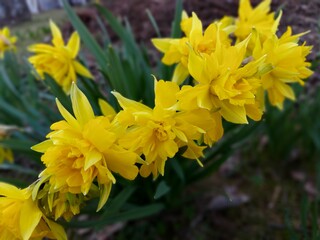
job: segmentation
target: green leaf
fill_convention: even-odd
[[[20,188],[24,188],[28,186],[30,184],[28,183],[27,182],[16,179],[9,178],[5,177],[0,177],[0,182],[3,182],[8,183]]]
[[[159,28],[157,23],[153,16],[153,15],[149,9],[146,9],[146,12],[149,19],[152,25],[156,32],[158,38],[161,38],[161,36]]]
[[[67,13],[70,20],[72,24],[79,34],[82,40],[88,49],[89,49],[96,59],[102,70],[107,63],[107,59],[105,55],[104,56],[103,51],[99,45],[92,36],[88,30],[80,19],[69,4],[67,0],[62,0],[64,7],[64,8]]]
[[[136,188],[137,187],[131,186],[127,186],[126,188],[121,191],[118,195],[109,202],[107,203],[106,210],[102,215],[102,216],[106,216],[112,213],[118,212],[127,201],[134,192],[135,192]]]
[[[176,1],[175,14],[174,19],[172,24],[171,35],[172,38],[177,38],[181,37],[181,30],[180,25],[182,14],[183,7],[182,2],[182,0],[178,0]]]
[[[46,84],[49,88],[53,95],[57,97],[64,107],[71,113],[72,113],[72,106],[70,98],[66,94],[63,90],[60,85],[58,85],[54,79],[50,76],[46,74],[45,73],[45,78],[44,80]]]
[[[179,162],[178,163],[177,159],[174,158],[170,160],[171,166],[172,164],[173,169],[176,173],[178,177],[179,177],[182,182],[185,182],[185,175],[184,170],[181,166]]]
[[[101,218],[97,220],[81,221],[70,221],[72,222],[65,224],[69,227],[76,228],[81,228],[94,227],[98,228],[110,224],[117,222],[121,222],[125,221],[134,220],[147,217],[155,214],[160,212],[160,211],[164,209],[164,205],[162,204],[151,204],[146,206],[140,207],[134,207],[130,210],[119,213],[116,213],[110,214]]]
[[[158,199],[168,193],[170,190],[171,189],[164,180],[160,182],[157,187],[154,197],[154,199]]]
[[[26,168],[22,166],[15,164],[3,163],[1,164],[0,165],[0,170],[7,170],[12,171],[16,173],[20,173],[33,176],[35,177],[38,176],[38,172],[28,168]]]

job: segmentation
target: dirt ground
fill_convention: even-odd
[[[101,2],[114,13],[119,16],[128,18],[132,26],[138,40],[147,41],[151,38],[156,36],[155,32],[146,14],[146,9],[150,10],[159,26],[162,36],[169,36],[171,26],[171,22],[173,18],[175,5],[173,0],[149,0],[145,1],[135,0],[125,0],[117,1],[105,0]],[[314,49],[311,58],[314,58],[320,47],[319,22],[320,4],[320,0],[310,0],[306,1],[300,0],[274,0],[272,4],[272,11],[283,9],[283,16],[281,22],[280,31],[283,32],[288,25],[292,26],[294,34],[310,30],[310,33],[303,38],[309,45],[314,45]],[[184,0],[183,7],[189,14],[193,11],[196,12],[200,19],[207,25],[214,19],[218,19],[225,15],[237,16],[238,0],[228,0],[224,1],[218,0]],[[261,1],[252,0],[253,6]]]

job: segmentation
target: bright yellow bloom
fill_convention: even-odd
[[[12,36],[10,35],[10,31],[8,27],[4,27],[3,29],[0,29],[0,58],[3,58],[5,50],[6,51],[11,50],[15,50],[16,48],[15,44],[17,40],[17,38],[16,36]]]
[[[76,82],[77,78],[77,74],[81,75],[88,78],[94,78],[91,74],[80,62],[76,60],[80,47],[80,38],[77,32],[74,32],[66,45],[65,45],[60,31],[53,21],[50,21],[50,26],[53,37],[52,42],[53,45],[47,44],[36,44],[29,46],[28,50],[35,53],[35,55],[29,58],[30,63],[32,63],[39,76],[43,79],[45,73],[51,76],[63,89],[67,93],[69,93],[72,82]]]
[[[185,14],[181,23],[181,27],[184,32],[186,36],[178,39],[167,38],[159,39],[152,39],[152,42],[158,50],[164,53],[162,60],[163,64],[171,65],[177,63],[173,76],[172,81],[181,84],[189,74],[188,69],[188,59],[190,51],[194,51],[198,53],[204,53],[211,54],[215,49],[216,44],[217,36],[220,38],[221,44],[230,45],[230,41],[227,34],[231,32],[230,27],[223,24],[223,27],[218,27],[221,23],[211,23],[203,33],[202,23],[193,11],[192,17],[188,18]]]
[[[38,207],[37,202],[33,201],[31,197],[32,188],[19,189],[9,184],[4,183],[0,183],[0,238],[3,240],[16,240],[41,239],[45,237],[52,239],[57,239],[62,240],[67,238],[65,231],[61,226],[47,218]]]
[[[271,70],[262,76],[262,87],[267,90],[269,99],[271,104],[282,109],[285,98],[293,100],[295,99],[295,94],[289,84],[296,83],[305,84],[302,80],[310,76],[313,72],[308,68],[311,64],[306,61],[306,57],[311,51],[312,46],[305,46],[305,42],[301,47],[298,43],[299,37],[305,34],[304,33],[293,35],[290,26],[287,30],[279,39],[276,35],[271,36],[262,43],[257,39],[253,53],[253,57],[257,59],[266,54],[266,63],[271,65]]]
[[[140,173],[143,177],[147,177],[152,173],[155,179],[159,173],[163,176],[166,161],[170,158],[174,157],[180,147],[186,146],[187,150],[182,155],[188,158],[197,159],[203,155],[202,152],[205,147],[197,145],[195,141],[199,140],[203,134],[209,133],[206,138],[210,143],[216,138],[220,138],[223,130],[217,133],[215,127],[219,125],[218,121],[215,125],[208,111],[202,109],[198,109],[194,111],[183,112],[177,111],[177,100],[176,95],[179,91],[178,85],[173,82],[166,82],[162,80],[155,83],[155,107],[152,109],[138,102],[124,98],[119,93],[113,92],[123,110],[116,117],[114,121],[125,127],[125,131],[119,141],[120,144],[126,148],[136,152],[144,157],[146,164],[141,165]]]
[[[126,179],[132,180],[138,175],[138,169],[135,165],[137,159],[137,155],[120,147],[117,143],[117,135],[112,131],[112,127],[108,118],[103,116],[95,116],[91,106],[85,95],[73,84],[71,90],[71,98],[73,110],[75,118],[57,101],[58,108],[65,120],[60,121],[55,123],[51,126],[52,132],[48,134],[49,140],[43,142],[33,147],[34,150],[44,153],[41,159],[47,168],[40,174],[40,177],[49,177],[50,189],[51,193],[59,191],[63,193],[68,192],[75,194],[82,194],[87,195],[92,187],[94,181],[97,180],[101,193],[98,209],[102,207],[107,200],[112,186],[116,181],[113,172],[118,173]]]
[[[269,36],[274,34],[277,30],[282,13],[280,13],[276,20],[273,12],[270,13],[270,8],[271,0],[265,0],[260,3],[257,7],[253,8],[251,5],[250,0],[240,0],[240,4],[238,12],[239,16],[235,23],[236,29],[234,33],[240,42],[245,39],[249,36],[253,29],[257,31],[262,39],[264,39]]]
[[[178,98],[182,109],[192,109],[201,108],[220,113],[225,120],[235,123],[247,123],[247,116],[255,120],[260,120],[262,113],[262,103],[259,99],[259,89],[261,84],[259,76],[259,69],[264,60],[264,57],[246,64],[242,65],[245,59],[247,43],[250,39],[248,38],[232,47],[225,47],[217,40],[216,51],[209,55],[205,54],[199,55],[194,52],[190,53],[188,67],[191,76],[196,80],[198,84],[194,86],[183,86],[178,95]]]

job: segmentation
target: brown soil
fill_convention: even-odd
[[[146,42],[151,38],[157,36],[150,22],[146,13],[146,8],[151,11],[159,26],[162,36],[169,36],[171,26],[171,22],[173,18],[175,5],[173,0],[150,0],[146,1],[136,0],[108,1],[109,0],[102,1],[105,6],[112,10],[113,13],[119,16],[128,18],[131,25],[138,40]],[[316,0],[303,1],[301,0],[274,0],[272,6],[272,11],[283,9],[283,16],[281,22],[280,31],[283,32],[288,25],[292,26],[294,33],[304,32],[310,29],[310,33],[303,38],[310,45],[314,45],[313,55],[311,56],[313,60],[316,54],[320,49],[319,25],[320,1]],[[225,15],[237,16],[238,0],[228,0],[224,1],[218,0],[184,0],[184,8],[188,13],[195,12],[204,23],[205,26],[214,19],[218,19]],[[252,0],[252,4],[255,5],[261,1]]]

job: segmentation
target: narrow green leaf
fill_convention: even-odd
[[[16,173],[20,173],[33,176],[35,177],[38,176],[38,172],[31,169],[27,168],[24,167],[13,163],[13,164],[6,163],[2,163],[1,165],[0,163],[0,170],[7,170],[12,171]]]
[[[99,65],[103,70],[105,68],[104,67],[107,63],[107,59],[105,55],[104,56],[103,51],[99,45],[92,36],[88,30],[80,19],[69,4],[67,0],[62,0],[64,7],[64,8],[67,13],[70,20],[72,24],[79,34],[82,40],[88,49],[89,49],[96,59]]]
[[[172,38],[177,38],[181,37],[181,30],[180,25],[182,14],[183,7],[182,2],[182,0],[176,0],[175,14],[174,19],[172,24],[171,35]]]
[[[157,187],[154,197],[154,199],[158,199],[168,193],[170,190],[171,189],[164,180],[160,182]]]
[[[124,212],[111,214],[97,220],[81,221],[70,221],[72,222],[65,224],[69,227],[76,228],[81,228],[94,227],[98,228],[110,224],[117,222],[121,222],[125,221],[134,220],[147,217],[155,214],[160,212],[160,211],[164,209],[164,205],[162,204],[151,204],[146,206],[140,207],[135,207],[132,209]]]
[[[153,27],[154,28],[157,35],[157,37],[161,38],[161,36],[159,28],[157,23],[153,15],[149,9],[146,9],[146,12],[149,19]]]
[[[71,113],[72,113],[72,107],[70,98],[66,94],[61,87],[56,82],[52,77],[46,74],[45,73],[45,78],[44,80],[46,84],[49,88],[53,95],[57,97],[64,107]]]
[[[20,188],[24,188],[28,186],[29,184],[27,182],[16,179],[9,178],[5,177],[0,177],[0,182],[3,182],[8,183]]]
[[[185,174],[183,169],[177,159],[174,158],[170,160],[171,166],[172,164],[173,169],[177,174],[179,178],[180,178],[182,182],[185,182]]]
[[[124,190],[123,190],[114,198],[109,202],[111,203],[107,203],[106,210],[102,215],[103,216],[101,217],[106,216],[112,213],[118,212],[127,201],[134,192],[137,189],[133,186],[128,185]]]

